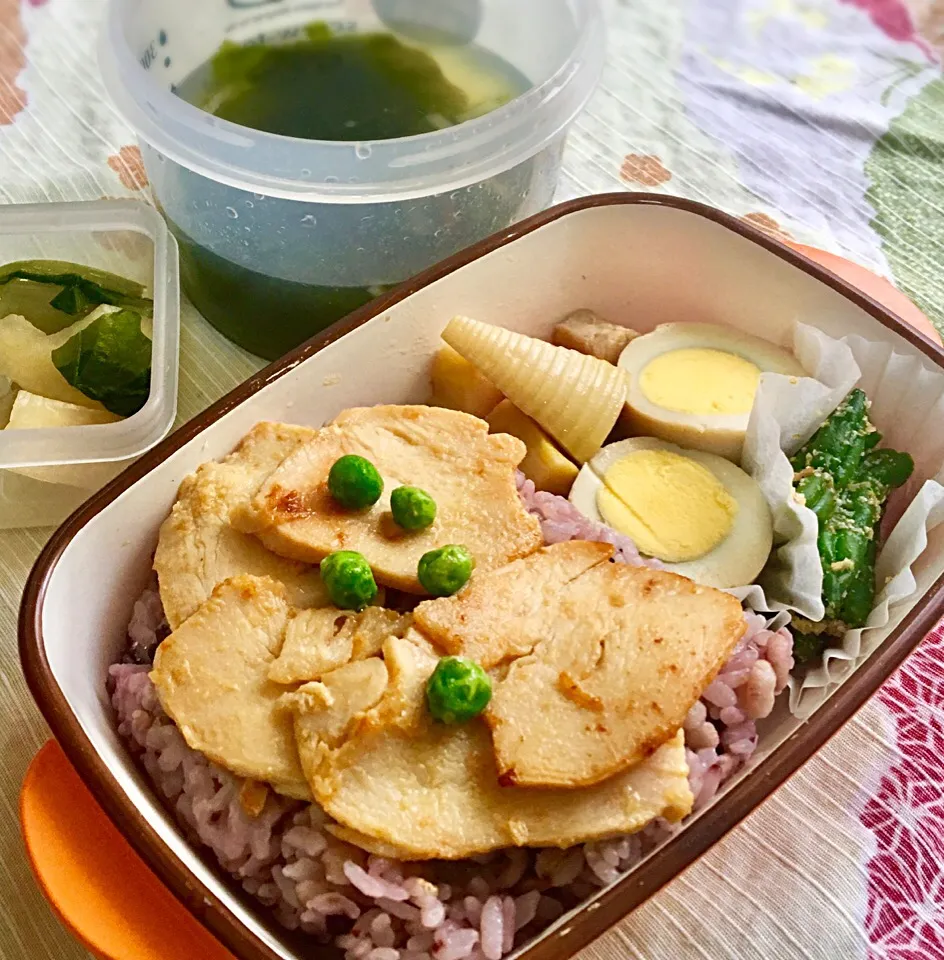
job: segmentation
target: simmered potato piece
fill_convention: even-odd
[[[486,418],[493,433],[507,433],[520,439],[527,446],[527,453],[520,466],[521,471],[534,483],[537,489],[563,496],[567,495],[578,473],[576,465],[565,456],[535,421],[523,413],[508,400],[503,400]]]
[[[451,347],[443,346],[434,357],[431,371],[432,405],[462,411],[483,418],[503,399],[500,391],[473,366]]]

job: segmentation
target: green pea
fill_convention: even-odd
[[[448,724],[463,723],[481,714],[489,704],[492,696],[492,690],[490,678],[479,664],[464,657],[450,656],[440,659],[426,686],[427,705],[431,715],[438,721]]]
[[[403,529],[410,531],[417,531],[427,528],[434,522],[437,510],[435,502],[431,496],[420,488],[409,486],[402,486],[397,488],[392,492],[390,500],[391,511],[394,522]]]
[[[418,579],[425,591],[431,595],[439,597],[450,596],[456,593],[468,582],[476,563],[466,547],[459,545],[448,545],[426,553],[420,558],[418,566]]]
[[[338,551],[327,556],[321,563],[320,574],[333,604],[339,608],[360,611],[372,603],[378,591],[369,563],[363,555],[354,551]]]
[[[368,459],[355,455],[346,455],[337,460],[330,469],[328,479],[328,489],[334,499],[343,507],[355,510],[365,509],[375,504],[379,499],[383,490],[383,481],[375,466]]]

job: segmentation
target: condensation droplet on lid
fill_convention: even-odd
[[[265,199],[265,195],[256,193],[254,195],[253,193],[253,198],[258,201],[263,200]]]
[[[303,168],[301,171],[301,176],[304,177],[310,177],[311,175],[311,170],[307,168]]]
[[[373,221],[374,218],[373,215],[369,215],[362,217],[360,222],[363,224],[367,224]]]
[[[370,144],[358,143],[355,147],[355,155],[360,159],[368,159],[372,154],[372,148]]]
[[[311,228],[317,226],[317,220],[314,215],[308,214],[301,219],[301,223],[303,226]]]
[[[227,207],[226,212],[227,216],[232,219],[237,219],[239,215],[237,211],[232,207]]]
[[[339,178],[333,175],[329,175],[324,178],[324,183],[339,183]]]
[[[245,202],[245,206],[250,209],[254,208],[254,203],[250,200],[246,200]]]
[[[363,253],[365,252],[365,248],[361,246],[356,248],[356,252],[359,253]]]
[[[441,237],[444,231],[440,227],[440,229],[435,230],[433,235],[435,239]]]

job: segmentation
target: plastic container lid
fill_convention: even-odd
[[[224,39],[242,43],[320,18],[345,29],[371,30],[395,19],[401,29],[442,26],[440,4],[410,3],[382,4],[383,20],[369,1],[339,0],[330,4],[199,3],[177,0],[145,5],[137,0],[110,0],[98,55],[104,84],[122,117],[142,139],[164,157],[218,183],[270,197],[317,203],[356,204],[398,201],[444,193],[485,181],[531,158],[557,139],[587,102],[603,70],[604,24],[598,0],[477,0],[470,20],[476,43],[511,64],[532,82],[531,88],[508,103],[476,119],[432,133],[363,143],[307,140],[256,131],[210,115],[176,96],[173,87],[213,54]],[[474,39],[468,30],[449,41]]]
[[[25,259],[48,259],[72,261],[112,272],[144,284],[153,300],[152,370],[150,394],[144,408],[118,423],[46,429],[0,430],[0,472],[9,468],[122,462],[135,458],[156,444],[169,432],[176,415],[180,313],[177,245],[156,209],[136,200],[0,206],[0,264]],[[57,488],[64,484],[42,483],[42,487]]]

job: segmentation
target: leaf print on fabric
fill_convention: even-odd
[[[119,177],[122,183],[128,190],[137,191],[146,188],[149,183],[140,149],[136,146],[123,146],[117,155],[113,155],[108,158],[108,165]]]
[[[883,249],[897,284],[927,315],[938,330],[944,332],[944,285],[941,278],[940,265],[944,248],[944,186],[940,175],[944,165],[944,129],[940,120],[944,112],[944,80],[939,78],[932,81],[910,100],[904,112],[892,122],[887,133],[876,142],[866,162],[865,171],[870,183],[866,196],[876,213],[871,224],[881,238]]]
[[[650,155],[628,154],[623,161],[620,172],[621,179],[630,183],[653,187],[661,185],[669,181],[673,175],[664,166],[658,156]]]
[[[27,93],[16,82],[25,64],[24,44],[27,38],[20,14],[20,0],[0,0],[0,125],[11,125],[17,116],[27,105]]]

